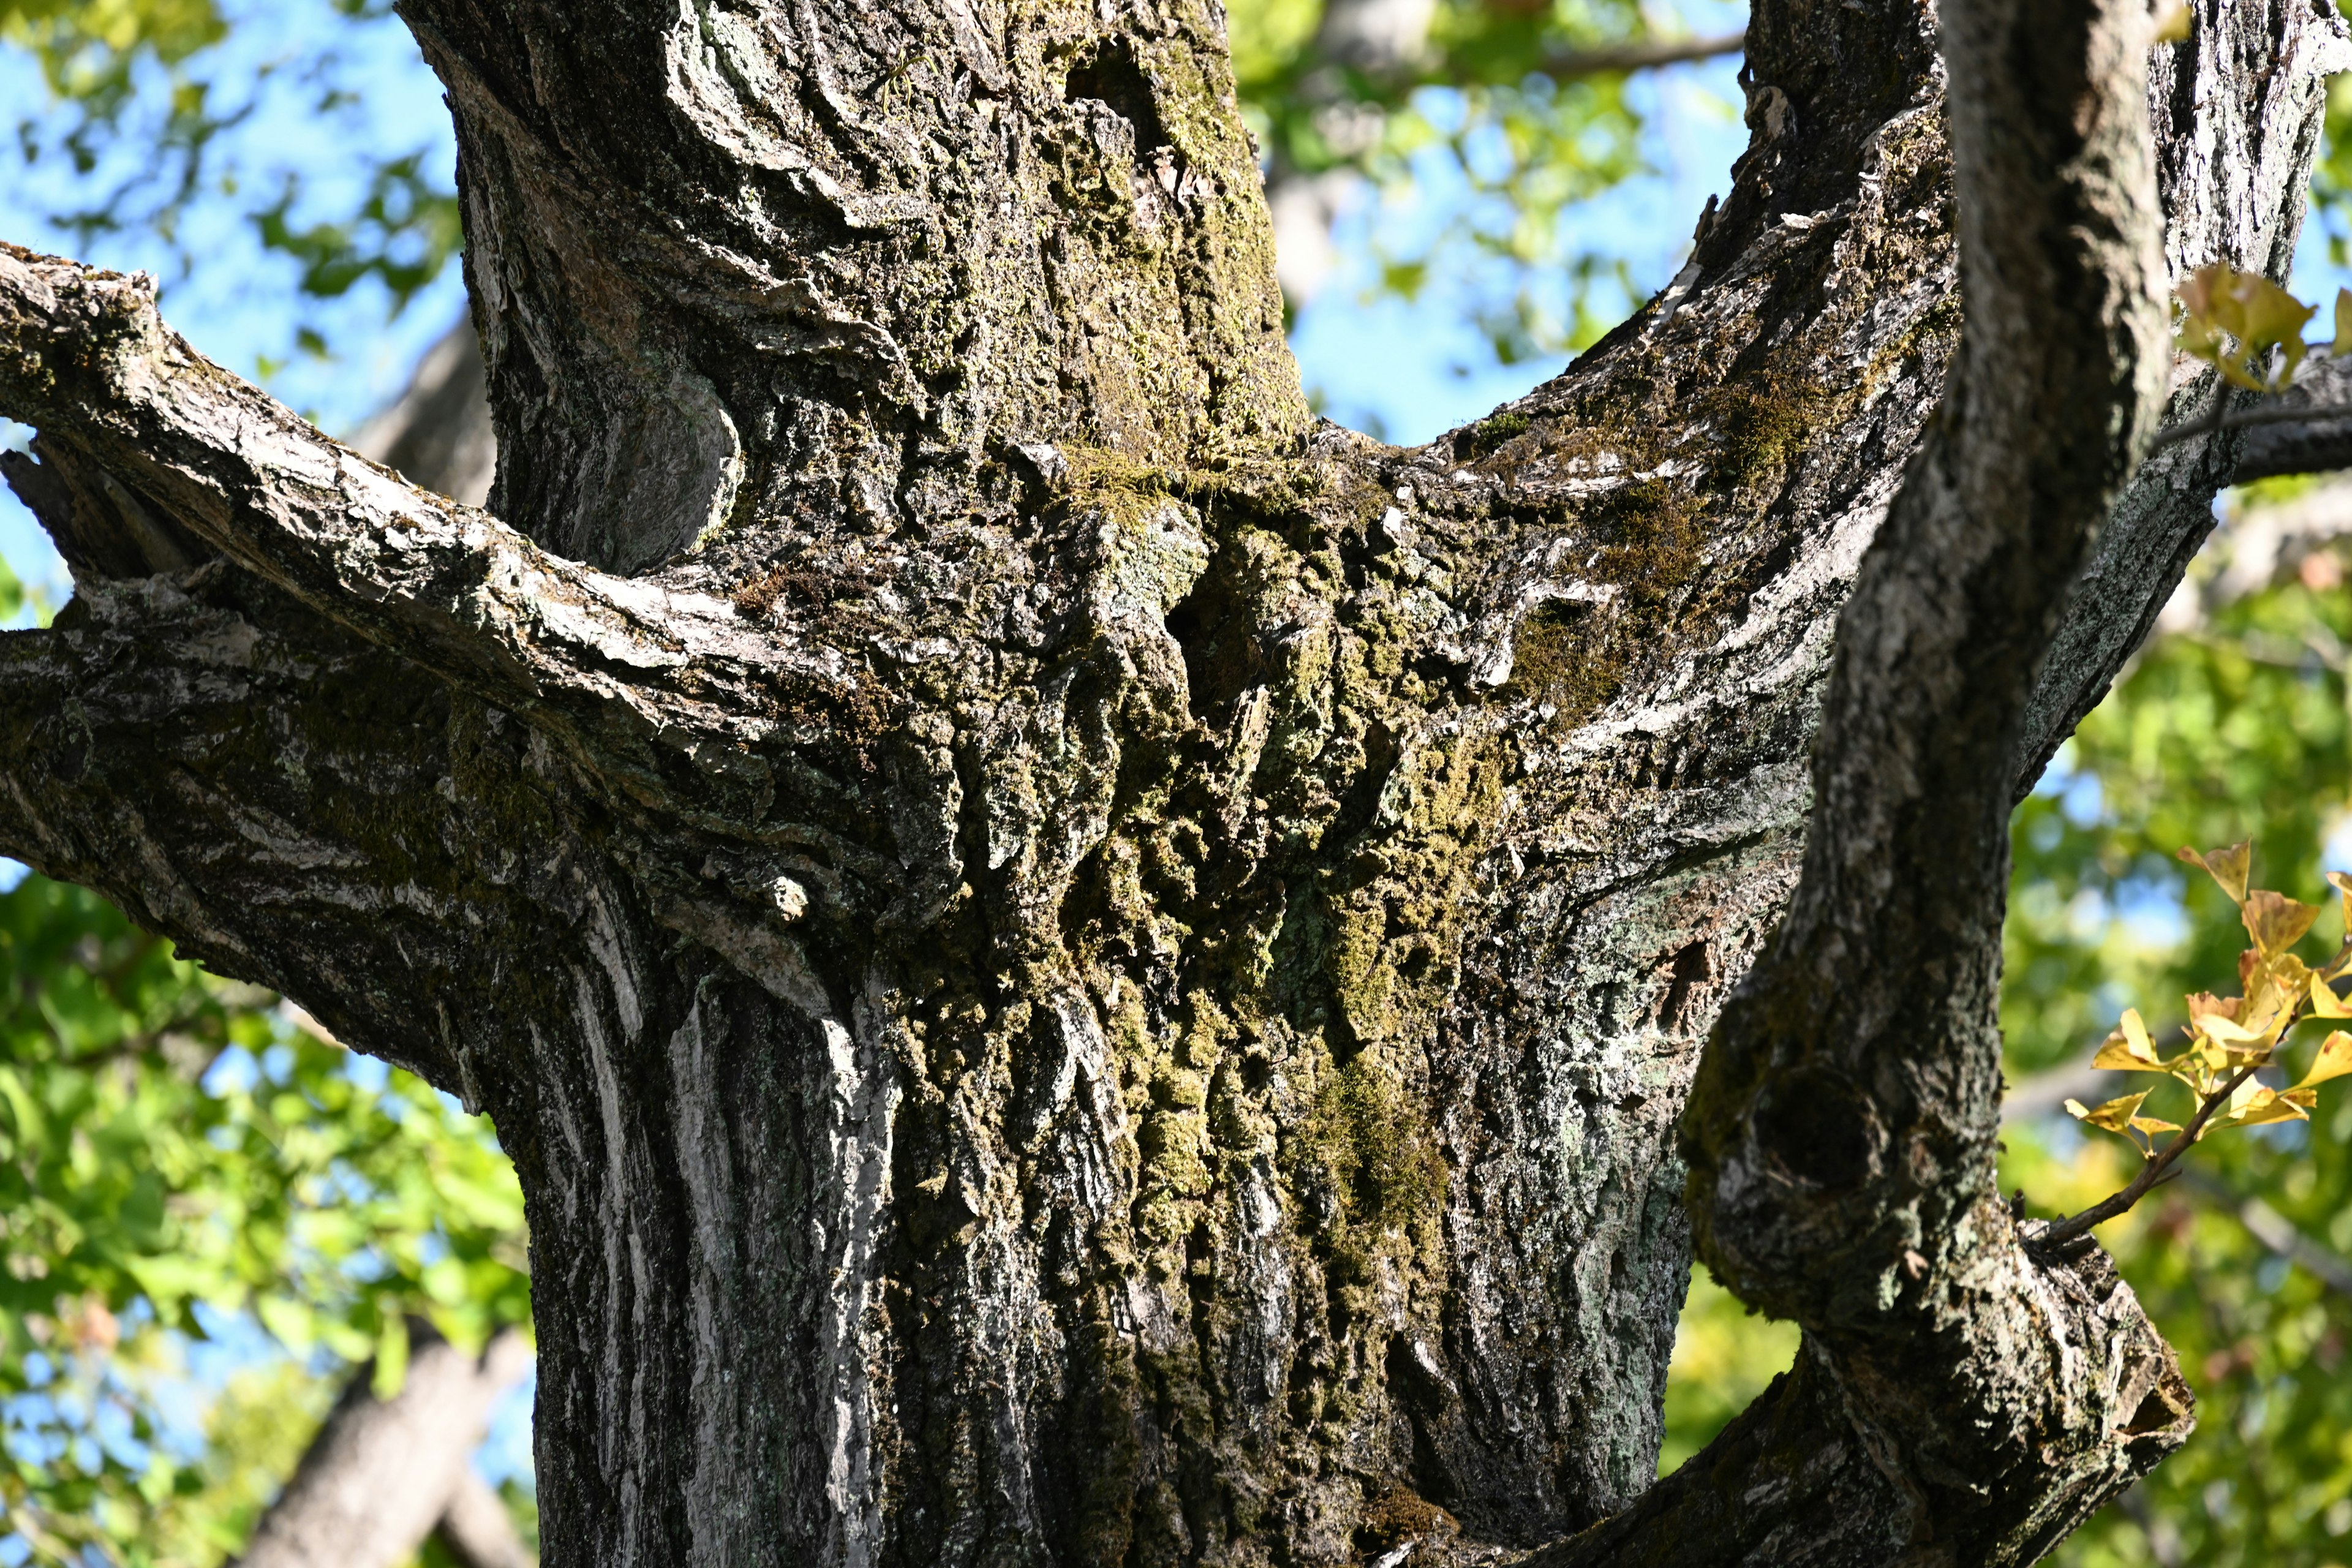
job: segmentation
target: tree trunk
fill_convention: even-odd
[[[491,516],[404,486],[202,362],[154,318],[151,286],[13,251],[0,265],[0,406],[42,433],[10,472],[74,563],[80,596],[53,629],[0,639],[0,850],[103,889],[218,968],[278,986],[337,1032],[492,1112],[530,1204],[545,1557],[551,1564],[1330,1563],[1562,1543],[1556,1562],[2025,1563],[2186,1436],[2189,1401],[2168,1353],[2102,1259],[2037,1258],[1991,1197],[1992,1013],[2006,805],[2111,678],[2203,535],[2236,436],[2172,445],[2140,469],[2166,369],[2156,260],[2285,268],[2339,26],[2314,0],[2200,7],[2194,41],[2143,61],[2140,0],[1949,0],[1959,211],[1933,21],[1916,0],[1759,0],[1748,37],[1749,149],[1675,285],[1553,384],[1428,447],[1391,449],[1310,420],[1282,340],[1265,216],[1213,6],[634,6],[405,2],[457,119],[469,271],[500,452]],[[1800,1370],[1671,1483],[1650,1489],[1695,1213],[1719,1272],[1809,1333]]]

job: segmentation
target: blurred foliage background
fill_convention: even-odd
[[[231,1555],[353,1367],[397,1368],[412,1319],[468,1346],[529,1316],[520,1196],[490,1130],[415,1080],[340,1050],[276,997],[203,974],[90,895],[28,877],[0,898],[0,1568],[24,1563],[214,1565]],[[386,0],[0,0],[0,70],[16,68],[14,167],[0,190],[10,238],[160,273],[170,311],[216,321],[250,372],[331,423],[356,420],[458,310],[457,216],[446,114]],[[1493,363],[1540,369],[1594,339],[1673,273],[1697,209],[1631,201],[1673,145],[1738,146],[1738,96],[1722,69],[1675,99],[1643,89],[1642,61],[1722,58],[1745,12],[1717,0],[1232,0],[1235,67],[1278,220],[1286,289],[1297,308],[1339,281],[1465,326]],[[2164,1027],[2183,992],[2226,981],[2241,942],[2232,909],[2170,852],[2255,837],[2257,882],[2315,900],[2321,867],[2352,868],[2352,490],[2309,481],[2245,492],[2156,637],[2018,814],[2004,1017],[2013,1085],[2077,1070],[2126,1005]],[[2191,1446],[2061,1549],[2065,1564],[2352,1564],[2352,1112],[2334,1104],[2316,1123],[2216,1140],[2197,1153],[2196,1171],[2103,1235],[2176,1347],[2202,1404]],[[1674,1355],[1663,1469],[1681,1463],[1791,1361],[1795,1331],[1750,1315],[1700,1273]],[[2011,1122],[2003,1176],[2042,1214],[2078,1207],[2122,1184],[2129,1155],[2040,1113]],[[2352,79],[2336,83],[2307,248],[2352,263]],[[51,607],[0,566],[0,626],[40,621]]]
[[[2255,839],[2255,882],[2313,902],[2325,898],[2322,869],[2352,867],[2352,595],[2347,593],[2352,488],[2341,479],[2267,483],[2241,492],[2158,634],[2017,815],[2002,1016],[2012,1084],[2080,1065],[2128,1005],[2168,1037],[2185,1020],[2184,992],[2231,988],[2245,937],[2235,910],[2209,880],[2171,858],[2176,848]],[[2209,1139],[2193,1154],[2189,1174],[2100,1233],[2178,1352],[2200,1400],[2198,1430],[2188,1447],[2064,1547],[2058,1561],[2086,1565],[2352,1563],[2352,1380],[2344,1368],[2352,1301],[2352,1102],[2328,1096],[2315,1121]],[[2043,1213],[2083,1206],[2121,1185],[2136,1162],[2119,1142],[2044,1115],[2011,1123],[2004,1175]],[[2343,933],[2333,909],[2303,946],[2306,958],[2331,954]]]
[[[257,1512],[291,1468],[348,1367],[372,1360],[380,1384],[397,1381],[414,1318],[469,1348],[529,1316],[520,1191],[488,1128],[414,1079],[350,1055],[268,994],[206,975],[88,892],[29,876],[0,898],[0,1485],[9,1531],[37,1560],[178,1565],[217,1563],[239,1548]],[[207,1359],[227,1375],[208,1388],[192,1363]]]

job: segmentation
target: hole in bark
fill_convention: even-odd
[[[1686,946],[1677,953],[1672,963],[1669,988],[1661,1011],[1661,1026],[1670,1033],[1680,1029],[1694,990],[1710,978],[1710,962],[1707,945],[1702,941]]]
[[[1263,1049],[1253,1049],[1242,1058],[1240,1068],[1241,1079],[1245,1089],[1254,1094],[1263,1091],[1272,1080],[1273,1069],[1271,1058]]]
[[[1099,43],[1093,53],[1073,68],[1066,80],[1065,101],[1075,105],[1086,100],[1099,103],[1129,122],[1134,131],[1136,156],[1143,158],[1168,143],[1167,134],[1155,107],[1150,88],[1129,42],[1122,37],[1112,37]]]
[[[1755,1114],[1756,1133],[1768,1152],[1794,1178],[1827,1191],[1851,1190],[1869,1176],[1874,1140],[1869,1108],[1840,1075],[1816,1068],[1801,1068],[1772,1087]]]
[[[2126,1436],[2137,1436],[2169,1430],[2185,1414],[2173,1404],[2162,1387],[2158,1386],[2149,1390],[2121,1430]]]
[[[1191,592],[1167,613],[1163,624],[1181,650],[1187,676],[1188,705],[1194,718],[1209,729],[1221,731],[1232,721],[1235,704],[1245,689],[1255,683],[1262,661],[1249,617],[1244,613],[1232,582],[1214,562]]]

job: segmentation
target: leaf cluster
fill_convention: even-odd
[[[2181,352],[2211,364],[2231,384],[2257,393],[2273,393],[2287,388],[2310,351],[2302,331],[2317,310],[2259,273],[2242,272],[2219,260],[2196,270],[2178,289],[2177,343]],[[2352,352],[2352,289],[2339,289],[2335,309],[2336,339],[2326,352],[2332,356]]]
[[[2052,783],[2023,804],[2016,816],[2001,1014],[2011,1082],[2083,1059],[2132,997],[2202,990],[2210,975],[2229,973],[2252,937],[2232,891],[2168,852],[2174,844],[2222,842],[2245,824],[2260,825],[2265,862],[2281,877],[2312,878],[2352,807],[2352,693],[2346,682],[2352,603],[2324,571],[2307,571],[2220,607],[2194,630],[2159,633],[2077,733]],[[2352,1257],[2352,1100],[2329,1096],[2308,1122],[2292,1119],[2198,1145],[2189,1179],[2168,1185],[2101,1235],[2189,1373],[2200,1398],[2199,1428],[2188,1447],[2058,1550],[2061,1568],[2151,1568],[2158,1563],[2308,1568],[2351,1561],[2352,1462],[2352,1384],[2344,1361],[2352,1339],[2352,1300],[2270,1250],[2240,1218],[2241,1205],[2257,1196],[2314,1244]],[[2126,1173],[2120,1139],[2083,1146],[2063,1118],[2006,1127],[2003,1179],[2044,1199],[2094,1200]]]
[[[529,1321],[520,1197],[511,1167],[478,1122],[406,1074],[371,1075],[268,994],[206,976],[88,893],[31,877],[0,898],[0,1407],[6,1427],[0,1490],[9,1526],[40,1560],[79,1563],[89,1551],[124,1563],[214,1560],[238,1543],[246,1516],[266,1493],[231,1453],[211,1452],[165,1417],[171,1371],[188,1346],[254,1320],[302,1367],[320,1371],[373,1357],[381,1381],[397,1380],[414,1316],[461,1344],[479,1345],[499,1327]]]
[[[2238,961],[2242,994],[2222,997],[2204,991],[2186,996],[2188,1047],[2169,1058],[2159,1056],[2140,1012],[2129,1008],[2094,1058],[2093,1067],[2109,1070],[2166,1074],[2187,1087],[2200,1110],[2191,1130],[2140,1112],[2152,1089],[2116,1098],[2093,1110],[2070,1098],[2064,1107],[2079,1121],[2136,1140],[2148,1158],[2156,1158],[2155,1133],[2187,1133],[2191,1140],[2212,1129],[2308,1120],[2320,1084],[2352,1072],[2352,1032],[2332,1030],[2303,1079],[2289,1089],[2274,1089],[2252,1076],[2272,1063],[2286,1035],[2303,1019],[2352,1019],[2352,1013],[2330,984],[2352,971],[2352,879],[2335,871],[2326,875],[2344,900],[2347,935],[2336,953],[2321,967],[2310,967],[2291,950],[2315,924],[2320,910],[2269,889],[2249,889],[2251,841],[2205,854],[2184,847],[2179,858],[2205,870],[2237,907],[2251,942]]]

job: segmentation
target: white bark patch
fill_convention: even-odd
[[[859,1003],[856,1037],[835,1018],[819,1024],[823,1049],[814,1064],[816,1101],[824,1110],[818,1166],[823,1184],[813,1219],[816,1278],[824,1281],[819,1303],[817,1364],[812,1382],[819,1395],[818,1440],[825,1459],[824,1496],[831,1511],[827,1560],[842,1568],[867,1568],[881,1540],[883,1496],[873,1449],[875,1393],[871,1369],[882,1348],[872,1342],[866,1318],[882,1215],[889,1199],[894,1115],[898,1100],[898,1064],[879,1037],[888,1013],[869,976],[867,995]]]
[[[716,1057],[699,996],[669,1042],[673,1118],[681,1175],[687,1187],[692,1253],[688,1313],[691,1337],[694,1467],[686,1504],[698,1563],[730,1564],[742,1560],[736,1537],[742,1532],[742,1502],[754,1489],[739,1472],[748,1455],[730,1326],[740,1323],[749,1305],[739,1299],[740,1258],[735,1237],[739,1206]]]

